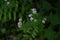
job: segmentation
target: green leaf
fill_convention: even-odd
[[[13,15],[14,17],[14,22],[16,19],[16,13],[15,11]]]
[[[1,30],[1,31],[3,34],[6,33],[6,29],[4,28],[2,29]]]

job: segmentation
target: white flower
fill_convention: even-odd
[[[43,18],[42,23],[45,24],[45,23],[47,19],[48,18]]]
[[[32,14],[27,15],[30,17],[32,17]]]
[[[3,0],[6,1],[8,0]]]
[[[22,20],[22,18],[20,18],[19,21],[20,23]]]
[[[11,4],[9,3],[11,2],[7,2],[7,5]]]
[[[45,20],[42,20],[42,23],[45,24]]]
[[[35,8],[33,8],[32,11],[33,14],[36,14],[37,12]]]
[[[22,26],[22,22],[18,22],[18,27],[20,28]]]
[[[37,19],[34,19],[34,22],[37,22]]]
[[[32,17],[30,17],[30,19],[32,22],[34,18]]]
[[[42,19],[46,21],[47,19],[46,18]]]

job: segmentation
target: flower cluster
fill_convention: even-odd
[[[18,24],[19,29],[22,25],[22,18],[20,18]]]
[[[44,25],[47,19],[45,18],[43,18],[42,22]]]
[[[31,9],[33,14],[36,14],[37,12],[35,8]]]
[[[8,6],[10,3],[8,0],[3,0],[8,3],[7,4]]]
[[[31,9],[32,13],[27,16],[31,19],[29,20],[32,21],[36,22],[38,20],[34,18],[33,15],[34,13],[36,16],[37,12],[35,8]],[[22,18],[20,18],[18,24],[19,29],[22,25]],[[42,22],[44,25],[47,19],[45,18],[43,18]]]
[[[30,21],[34,21],[32,20],[37,21],[37,19],[35,19],[32,17],[33,15],[34,14],[37,14],[37,12],[35,8],[33,8],[31,9],[32,13],[34,13],[32,14],[27,15],[30,17]]]

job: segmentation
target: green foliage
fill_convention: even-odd
[[[54,1],[56,0],[11,0],[7,1],[10,2],[7,6],[7,2],[3,0],[1,0],[0,3],[0,37],[1,35],[0,40],[5,40],[6,39],[7,40],[12,33],[13,37],[14,35],[13,40],[36,40],[38,36],[39,38],[39,40],[48,40],[46,39],[51,40],[60,40],[59,36],[60,38],[60,29],[59,31],[60,27],[60,0],[56,1],[58,0]],[[30,14],[33,14],[33,17],[34,19],[38,19],[37,20],[36,22],[32,21],[29,20],[31,19],[27,16]],[[19,18],[22,18],[22,25],[19,29],[18,26],[18,22]],[[35,14],[34,15],[31,10],[32,8],[36,8],[37,10],[37,14]],[[44,25],[42,22],[43,18],[47,18],[46,22]],[[55,28],[56,27],[58,28]],[[58,31],[55,31],[56,30]],[[5,38],[6,37],[8,38]]]

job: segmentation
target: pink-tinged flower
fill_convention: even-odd
[[[32,14],[27,15],[30,17],[32,17]]]
[[[33,21],[35,19],[32,17],[30,17],[30,20]]]
[[[31,9],[33,14],[36,14],[37,12],[35,8]]]
[[[18,27],[20,28],[22,26],[22,22],[18,22]]]

